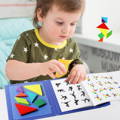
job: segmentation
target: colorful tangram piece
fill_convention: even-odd
[[[72,61],[72,60],[59,59],[58,61],[64,64],[64,65],[66,69],[66,71],[68,71],[69,66]],[[59,78],[65,75],[67,72],[66,73],[65,73],[61,75],[58,73],[56,73],[56,78]]]
[[[109,29],[105,23],[103,23],[98,26],[97,27],[97,28],[109,30]]]
[[[24,93],[23,87],[21,86],[16,89],[17,92],[21,92]]]
[[[36,108],[27,106],[19,104],[15,104],[16,107],[20,114],[21,115],[29,114],[29,113],[39,110]]]
[[[15,97],[15,99],[18,103],[22,104],[29,105],[29,103],[26,99],[17,97]]]
[[[102,17],[102,23],[107,23],[108,22],[108,18],[106,17]]]
[[[43,95],[41,86],[38,84],[34,84],[36,85],[26,85],[23,87],[41,96]]]
[[[30,91],[26,91],[27,96],[28,94],[29,99],[32,103],[37,99],[38,95]]]
[[[98,37],[101,38],[97,41],[102,42],[103,42],[104,37],[108,38],[109,37],[112,35],[112,30],[109,31],[109,29],[107,25],[105,24],[108,22],[108,18],[106,17],[102,17],[102,21],[101,22],[103,23],[96,27],[100,30],[101,33],[98,34]]]
[[[15,96],[17,97],[26,97],[28,96],[24,93],[20,93]]]
[[[47,104],[46,103],[44,100],[43,100],[37,97],[40,95],[41,96],[43,95],[41,85],[39,84],[35,84],[33,85],[26,85],[22,87],[18,87],[16,90],[19,92],[16,96],[15,99],[17,103],[15,103],[15,105],[20,115],[23,115],[28,114],[32,112],[36,111],[39,109],[32,107],[29,106],[33,104],[37,106],[37,107],[41,107]],[[21,97],[27,97],[27,99],[23,98]],[[24,94],[23,92],[24,90]],[[26,89],[23,89],[24,88]]]
[[[112,34],[112,30],[109,32],[108,33],[106,37],[107,38],[111,36]]]
[[[41,99],[37,99],[34,103],[36,106],[41,107],[47,104],[46,103],[45,101]]]

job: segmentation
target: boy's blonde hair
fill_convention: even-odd
[[[34,13],[33,24],[35,27],[39,27],[37,16],[37,12],[40,8],[41,12],[41,17],[45,17],[50,9],[51,9],[53,5],[55,5],[61,10],[67,12],[72,12],[81,11],[81,13],[83,13],[85,5],[85,0],[37,0],[35,11]]]

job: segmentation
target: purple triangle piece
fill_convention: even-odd
[[[107,23],[108,21],[108,17],[102,17],[102,23]]]
[[[24,93],[23,87],[21,86],[22,87],[18,87],[16,90],[17,92],[21,92]]]
[[[107,23],[103,20],[105,19],[102,19],[102,23]]]

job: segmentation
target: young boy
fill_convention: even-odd
[[[80,59],[80,54],[79,49],[75,41],[71,38],[75,30],[77,22],[82,14],[84,9],[84,0],[37,0],[33,23],[34,23],[35,29],[27,31],[22,33],[17,40],[11,53],[8,59],[6,67],[6,73],[8,77],[11,81],[11,83],[17,83],[25,81],[38,81],[42,80],[55,79],[56,77],[56,73],[57,73],[63,76],[65,72],[67,77],[66,81],[67,81],[74,84],[79,82],[85,79],[86,75],[86,70],[84,65]],[[71,61],[68,70],[65,68],[64,64],[59,61],[59,59],[64,60]]]

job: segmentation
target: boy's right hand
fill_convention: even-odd
[[[66,69],[64,65],[65,64],[63,64],[57,60],[50,60],[50,61],[42,63],[41,64],[41,69],[42,67],[41,71],[41,75],[45,75],[44,76],[48,75],[52,78],[55,79],[55,74],[56,72],[62,75],[62,74],[66,73]]]

